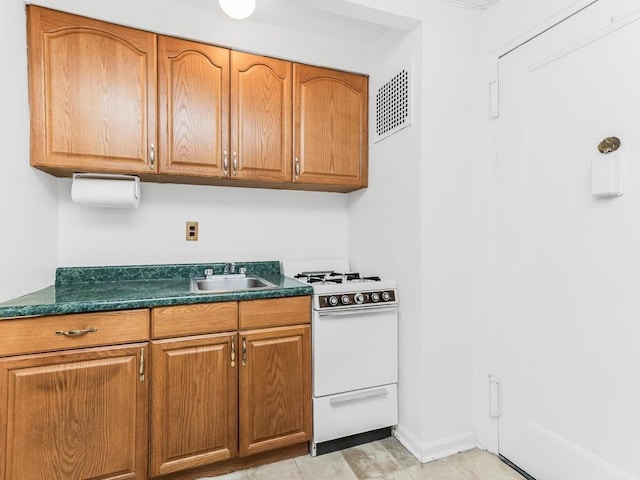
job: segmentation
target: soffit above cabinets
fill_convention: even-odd
[[[310,6],[307,0],[257,0],[255,12],[248,18],[241,21],[246,23],[255,22],[275,27],[296,30],[309,34],[326,35],[343,41],[366,44],[375,41],[390,27],[379,22],[374,23],[365,19],[352,18],[335,13],[327,9],[317,9]],[[211,12],[225,16],[218,4],[218,0],[173,0],[174,2],[198,9]]]
[[[410,31],[420,23],[419,18],[395,14],[375,6],[367,0],[256,0],[256,11],[245,21],[261,23],[267,25],[298,30],[307,33],[327,35],[339,40],[365,44],[377,41],[386,30]],[[457,7],[483,11],[499,1],[497,0],[434,0]],[[217,0],[171,0],[177,3],[218,14],[224,15]],[[426,0],[413,0],[418,5]]]

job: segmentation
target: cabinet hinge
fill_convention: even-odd
[[[144,348],[140,348],[139,372],[140,378],[140,382],[144,382],[145,378],[145,361],[144,352],[145,352]]]
[[[495,80],[497,81],[490,82],[489,86],[490,104],[490,118],[495,119],[499,117],[500,113],[499,88],[499,81]]]
[[[490,404],[490,412],[491,416],[496,417],[500,417],[501,413],[501,404],[502,400],[501,395],[501,383],[500,378],[494,375],[489,375]]]

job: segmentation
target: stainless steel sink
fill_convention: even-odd
[[[277,286],[267,281],[260,277],[240,275],[215,275],[202,278],[192,278],[190,284],[190,293],[217,293],[235,291],[259,290],[277,288]]]

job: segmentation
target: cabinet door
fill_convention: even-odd
[[[151,456],[151,475],[157,476],[229,459],[235,456],[237,451],[237,364],[232,361],[237,341],[235,333],[230,334],[190,337],[180,340],[153,341],[152,346]]]
[[[292,69],[291,63],[286,61],[238,52],[231,51],[231,178],[270,182],[290,182],[292,165],[291,129],[292,117],[291,103],[292,87],[291,73]]]
[[[294,64],[294,103],[295,107],[294,126],[294,181],[301,184],[322,186],[339,191],[348,191],[367,186],[368,164],[368,77],[306,65]]]
[[[119,479],[146,479],[147,467],[148,396],[146,379],[140,375],[146,344],[116,346],[48,354],[10,357],[0,360],[0,432],[2,440],[0,448],[0,480],[31,479],[46,480]]]
[[[194,176],[227,177],[229,170],[228,157],[225,164],[225,154],[229,149],[228,141],[229,131],[229,50],[217,47],[169,37],[158,36],[159,62],[159,95],[160,173]]]
[[[245,456],[307,441],[311,438],[311,386],[310,325],[303,325],[241,332],[240,385],[239,393],[240,399],[240,455]]]
[[[156,109],[156,35],[149,33],[29,5],[29,55],[31,119],[31,164],[61,176],[76,171],[143,173],[153,170],[150,153],[155,140]]]

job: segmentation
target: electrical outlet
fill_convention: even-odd
[[[191,222],[187,221],[186,224],[186,240],[189,241],[197,241],[198,239],[198,222]]]

